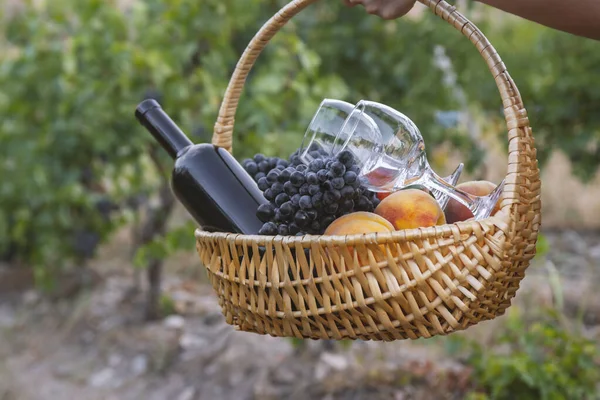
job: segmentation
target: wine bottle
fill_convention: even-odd
[[[135,115],[138,120],[175,161],[171,179],[171,188],[176,197],[204,230],[249,234],[257,234],[263,224],[256,215],[258,205],[268,202],[253,179],[227,150],[211,144],[194,144],[173,121],[155,100],[149,99],[140,103],[136,109]]]

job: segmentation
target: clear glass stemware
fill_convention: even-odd
[[[453,185],[437,175],[430,166],[426,156],[424,140],[416,125],[405,115],[386,105],[375,102],[362,100],[352,110],[341,127],[331,150],[332,154],[347,150],[351,151],[356,158],[361,169],[359,173],[366,187],[375,192],[390,192],[414,185],[420,185],[431,191],[437,199],[446,204],[449,198],[454,199],[471,210],[476,220],[489,217],[502,193],[504,185],[504,180],[488,196],[474,196],[458,189]]]
[[[339,100],[331,99],[324,99],[312,119],[305,133],[303,141],[300,147],[299,155],[303,163],[308,164],[314,159],[322,155],[330,155],[337,136],[346,119],[355,107],[353,104]]]

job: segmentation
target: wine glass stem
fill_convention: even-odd
[[[420,184],[430,190],[436,190],[444,194],[457,201],[472,211],[475,201],[475,199],[468,194],[452,186],[430,169],[428,171],[418,180],[417,184]]]

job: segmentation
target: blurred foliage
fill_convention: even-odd
[[[485,13],[475,21],[502,57],[523,98],[535,137],[540,163],[544,165],[553,151],[562,151],[573,164],[573,172],[584,181],[589,181],[597,173],[600,162],[600,115],[597,111],[600,107],[600,93],[596,89],[600,84],[600,75],[596,72],[600,63],[600,42],[575,36],[515,18],[507,18],[499,21],[498,13]],[[466,49],[461,45],[447,45],[448,52],[460,72],[458,81],[469,95],[470,101],[485,112],[490,119],[501,118],[501,104],[497,102],[498,91],[483,60],[479,57],[472,57],[472,49]]]
[[[470,398],[509,399],[518,398],[523,400],[594,399],[600,398],[598,383],[600,379],[600,347],[597,343],[583,337],[578,333],[564,326],[560,318],[550,311],[543,319],[532,324],[526,324],[517,307],[513,306],[508,314],[505,327],[494,341],[496,348],[491,348],[466,339],[462,336],[452,336],[447,343],[452,354],[463,350],[467,352],[466,363],[474,368],[474,380],[481,389],[481,393]]]
[[[136,203],[153,195],[168,176],[171,164],[133,117],[134,106],[145,97],[155,97],[195,142],[208,142],[224,90],[240,54],[261,25],[286,2],[279,0],[137,0],[118,2],[114,0],[25,0],[0,20],[0,175],[3,179],[0,194],[0,258],[38,266],[38,277],[50,277],[52,269],[93,256],[93,251],[113,230],[136,217]],[[344,8],[340,1],[327,1],[308,8],[276,35],[250,74],[236,117],[234,153],[239,160],[258,152],[287,157],[300,143],[305,129],[320,101],[327,96],[356,102],[362,98],[381,101],[407,113],[420,127],[431,148],[447,142],[462,153],[469,168],[476,168],[485,155],[460,125],[437,118],[464,109],[446,69],[440,69],[435,55],[442,47],[451,58],[456,81],[466,89],[468,107],[475,107],[493,122],[501,117],[501,102],[489,72],[471,44],[438,18],[428,14],[418,20],[383,21],[360,10]],[[589,176],[599,163],[598,131],[600,95],[594,91],[600,77],[593,68],[600,60],[599,43],[552,32],[524,22],[496,26],[487,19],[479,23],[499,50],[520,87],[530,112],[543,161],[554,148],[567,152],[581,176]],[[135,261],[140,265],[151,256],[163,256],[193,241],[190,224],[168,235],[172,239],[159,238],[138,253]]]

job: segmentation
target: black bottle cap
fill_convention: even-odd
[[[178,153],[185,148],[193,144],[181,129],[175,123],[162,108],[156,100],[152,99],[146,99],[139,104],[136,109],[135,115],[138,120],[153,136],[174,160]]]

